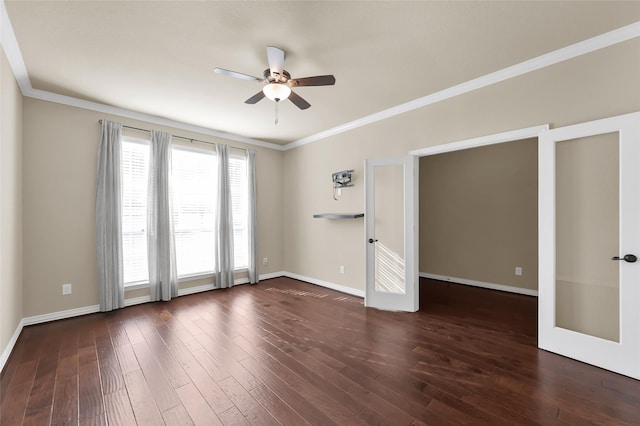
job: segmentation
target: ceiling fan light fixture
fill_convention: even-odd
[[[290,87],[282,83],[269,83],[263,87],[263,92],[267,98],[271,99],[270,100],[278,102],[287,99],[291,93]]]

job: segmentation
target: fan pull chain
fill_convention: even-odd
[[[275,105],[275,125],[279,124],[278,123],[278,103],[276,100]]]

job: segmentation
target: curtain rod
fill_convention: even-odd
[[[191,143],[195,142],[216,145],[216,143],[214,142],[198,140],[199,139],[190,138],[171,134],[172,138],[176,138],[190,141]],[[123,123],[122,127],[125,128],[146,132],[151,132],[151,130],[142,128],[125,125]],[[241,148],[229,145],[230,148],[240,150],[247,151],[249,150],[245,148]],[[104,121],[101,119],[97,121],[100,125]]]

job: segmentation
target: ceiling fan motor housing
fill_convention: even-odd
[[[291,77],[288,71],[284,70],[283,69],[282,74],[274,73],[276,75],[275,78],[272,74],[270,69],[266,69],[263,73],[264,79],[269,83],[287,83],[291,78]]]

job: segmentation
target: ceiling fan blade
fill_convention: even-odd
[[[311,105],[305,100],[294,92],[292,91],[289,96],[288,99],[293,103],[300,109],[303,110],[308,109]]]
[[[246,74],[241,73],[224,69],[220,68],[215,68],[214,71],[215,72],[219,74],[242,79],[253,81],[257,81],[262,82],[263,80],[264,79],[260,78]]]
[[[268,46],[267,49],[267,57],[272,77],[281,76],[284,68],[284,59],[285,55],[284,51],[276,47]]]
[[[291,79],[289,82],[290,86],[294,87],[311,86],[320,86],[335,85],[335,77],[332,75],[324,75],[320,76],[307,77],[296,79]]]
[[[261,90],[260,92],[256,93],[256,94],[245,101],[246,104],[255,104],[259,101],[263,99],[265,96],[264,92]]]

